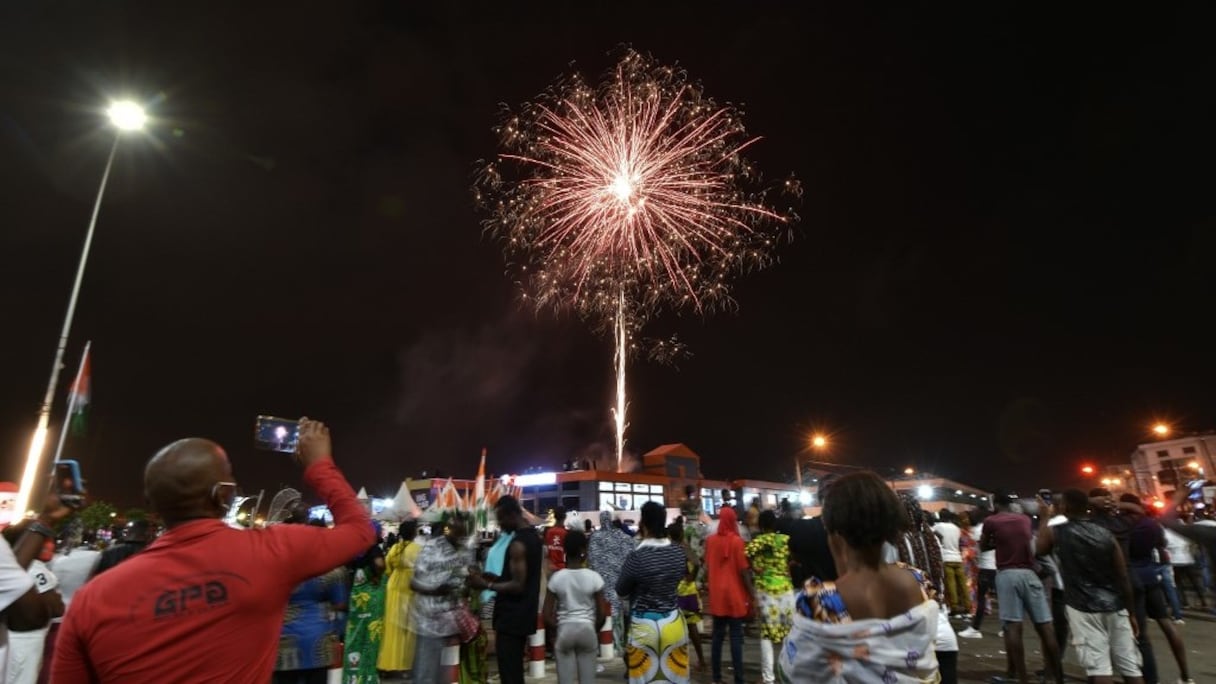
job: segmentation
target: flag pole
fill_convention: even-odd
[[[53,464],[60,461],[69,428],[70,422],[75,412],[77,400],[79,384],[87,361],[91,345],[91,341],[87,341],[81,359],[79,368],[74,381],[69,390],[69,400],[67,409],[55,453]]]

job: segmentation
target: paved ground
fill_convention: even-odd
[[[1002,674],[1005,668],[1005,655],[1003,641],[997,634],[1000,624],[993,619],[985,622],[984,638],[977,640],[960,640],[959,681],[969,683],[988,682],[991,677]],[[1186,618],[1186,624],[1180,627],[1186,645],[1192,678],[1197,682],[1216,682],[1216,651],[1211,645],[1216,642],[1216,618],[1190,611]],[[1162,684],[1174,684],[1178,676],[1178,669],[1157,625],[1149,625]],[[745,683],[754,684],[761,681],[759,669],[759,649],[754,638],[745,641]],[[1025,645],[1028,669],[1033,671],[1042,668],[1041,653],[1037,637],[1028,625],[1026,630]],[[624,665],[619,661],[605,663],[605,671],[597,678],[597,682],[623,682]],[[1070,654],[1066,659],[1066,673],[1078,681],[1084,681],[1083,674],[1076,666]],[[528,680],[532,682],[556,683],[553,662],[548,661],[545,678]],[[694,674],[692,681],[698,684],[711,684],[709,672]],[[729,683],[733,681],[730,671],[724,673],[724,680]],[[705,642],[705,656],[709,658],[709,643]],[[964,626],[956,621],[956,629]]]

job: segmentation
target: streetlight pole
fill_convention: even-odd
[[[828,445],[828,439],[823,433],[814,433],[810,440],[811,447],[817,452],[823,452]],[[795,474],[800,498],[803,493],[804,484],[802,476],[801,465],[801,459],[800,454],[795,456]]]
[[[122,132],[141,128],[145,120],[144,111],[132,102],[119,102],[111,105],[108,113],[111,121],[117,129],[103,172],[89,222],[46,390],[39,412],[37,426],[31,441],[14,509],[18,516],[24,515],[29,505],[41,465],[56,388],[66,349],[83,278],[95,231],[98,216]]]

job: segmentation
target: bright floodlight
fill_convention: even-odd
[[[107,111],[110,120],[118,129],[126,131],[139,130],[144,126],[147,117],[143,108],[132,101],[125,100],[113,102]]]
[[[1163,437],[1168,436],[1170,432],[1170,428],[1167,424],[1161,423],[1157,423],[1152,427],[1152,431],[1157,435]]]
[[[824,435],[818,434],[813,436],[812,440],[812,444],[816,449],[821,449],[827,446],[827,439]]]
[[[931,499],[934,494],[934,488],[928,485],[920,485],[917,489],[918,498],[925,500]]]

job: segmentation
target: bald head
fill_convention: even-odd
[[[150,459],[145,469],[145,493],[153,509],[160,514],[169,526],[190,519],[223,517],[225,509],[220,500],[213,496],[215,483],[232,480],[231,468],[226,454],[218,444],[205,439],[191,438],[177,441],[165,447]]]

